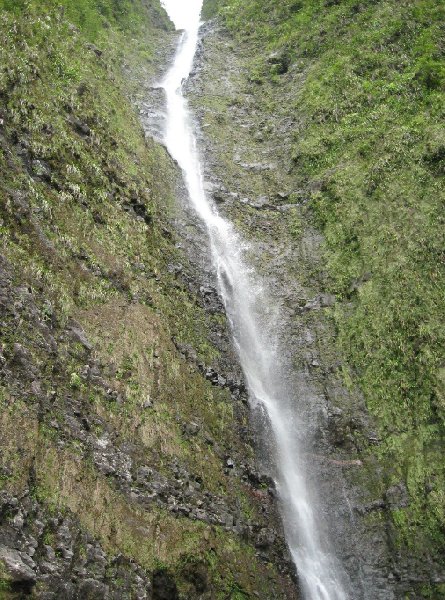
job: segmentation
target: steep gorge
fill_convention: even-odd
[[[0,594],[2,598],[201,598],[259,596],[263,598],[296,597],[293,575],[275,509],[273,483],[256,469],[243,383],[233,355],[221,305],[208,274],[191,263],[182,247],[188,231],[198,230],[190,241],[204,248],[198,227],[176,203],[176,191],[181,195],[181,176],[163,148],[143,132],[133,104],[139,103],[142,119],[156,119],[147,103],[147,84],[172,56],[178,38],[158,4],[135,3],[130,24],[118,14],[103,14],[103,3],[71,3],[62,10],[51,4],[29,3],[22,9],[2,10],[1,219],[1,465]]]
[[[2,3],[1,118],[1,394],[0,597],[11,598],[298,598],[297,584],[280,523],[266,422],[247,407],[247,395],[211,264],[206,233],[190,206],[180,171],[159,143],[164,98],[151,85],[172,59],[178,38],[157,2],[83,2],[56,3]],[[394,307],[393,299],[370,287],[383,276],[374,264],[370,278],[364,253],[359,263],[348,240],[332,230],[335,225],[353,230],[350,204],[339,209],[334,220],[329,214],[332,189],[341,197],[349,185],[353,206],[355,174],[328,165],[323,173],[311,172],[334,147],[328,139],[307,136],[311,105],[300,113],[294,107],[319,60],[304,47],[296,56],[290,19],[302,19],[312,45],[332,34],[340,19],[351,29],[364,10],[385,10],[386,3],[323,3],[325,21],[308,24],[309,3],[285,3],[276,8],[260,2],[220,3],[218,20],[204,26],[196,66],[186,90],[198,120],[199,143],[204,160],[207,193],[249,242],[248,258],[269,286],[283,316],[278,327],[298,384],[295,409],[310,424],[308,458],[338,554],[354,582],[354,598],[443,598],[443,485],[441,400],[441,301],[424,288],[417,305],[424,318],[428,301],[430,321],[409,343],[417,348],[420,372],[431,373],[437,390],[426,410],[425,379],[417,373],[402,389],[419,398],[417,423],[402,421],[387,399],[370,395],[364,359],[358,364],[355,340],[374,356],[361,329],[346,326],[364,319],[357,298],[376,298],[376,306]],[[434,97],[430,108],[431,130],[422,164],[436,178],[424,194],[421,214],[431,216],[428,252],[440,247],[440,217],[435,217],[442,190],[441,142]],[[423,85],[439,96],[443,92],[440,68],[426,64]],[[314,106],[312,116],[317,126],[330,127],[331,112]],[[434,290],[443,291],[441,263],[432,263]],[[407,225],[395,206],[393,224],[396,229]],[[413,271],[418,279],[431,268],[420,264]],[[265,10],[274,29],[261,28]],[[207,3],[204,14],[215,15],[215,3]],[[435,3],[421,2],[417,8],[426,10]],[[398,259],[391,272],[404,272]],[[397,143],[388,137],[388,153]]]

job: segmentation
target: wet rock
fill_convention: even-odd
[[[224,187],[217,183],[207,181],[204,186],[206,192],[215,202],[220,203],[224,202],[226,199],[227,191]]]
[[[252,467],[249,466],[245,468],[245,474],[248,480],[252,485],[256,487],[269,488],[275,488],[275,483],[273,479],[267,474],[261,473]]]
[[[0,560],[11,582],[27,584],[30,586],[34,585],[36,581],[36,574],[30,564],[34,564],[31,558],[24,553],[20,553],[16,550],[4,546],[0,546]]]
[[[256,548],[267,548],[271,547],[275,543],[276,537],[276,533],[271,529],[267,528],[263,528],[259,533],[256,542]]]

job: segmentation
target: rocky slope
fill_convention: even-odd
[[[269,464],[267,436],[248,408],[246,392],[209,262],[205,232],[188,205],[180,174],[157,140],[162,126],[162,97],[150,84],[170,60],[177,38],[157,1],[102,1],[28,2],[0,0],[0,584],[0,598],[277,599],[298,597],[296,577],[285,546]],[[296,410],[312,424],[308,452],[335,546],[353,580],[357,599],[440,598],[445,596],[443,561],[443,350],[441,328],[441,218],[437,210],[443,174],[443,143],[438,121],[443,80],[439,52],[436,2],[401,2],[267,2],[260,0],[207,1],[205,15],[221,7],[221,20],[205,27],[196,68],[188,89],[197,116],[209,194],[250,243],[249,255],[282,311],[281,333],[293,368]],[[415,101],[418,123],[390,121],[385,105],[404,114]],[[342,42],[354,73],[331,62]],[[382,128],[390,132],[378,161],[371,157]],[[362,227],[366,215],[381,236],[376,240]],[[377,201],[391,193],[394,201],[384,213]],[[359,112],[372,104],[371,125]],[[394,194],[400,173],[404,194]],[[397,285],[381,287],[397,275]],[[413,198],[422,197],[417,214]]]
[[[357,598],[441,598],[444,594],[442,501],[443,494],[442,425],[440,414],[440,363],[443,352],[439,325],[435,339],[405,328],[412,315],[412,305],[398,281],[384,295],[380,286],[386,272],[376,257],[372,275],[366,271],[370,247],[359,246],[365,234],[370,245],[372,236],[362,226],[378,216],[364,212],[355,246],[335,236],[334,227],[354,229],[351,220],[361,209],[361,192],[352,174],[355,138],[348,129],[350,154],[328,169],[325,164],[336,159],[344,145],[325,145],[326,160],[310,146],[322,126],[344,135],[349,112],[360,109],[359,99],[351,105],[352,81],[343,81],[344,104],[339,105],[336,119],[319,115],[309,101],[323,103],[331,95],[328,55],[352,50],[360,34],[367,44],[366,19],[371,11],[379,20],[388,8],[387,1],[353,8],[352,3],[329,3],[317,14],[311,2],[277,5],[259,1],[243,3],[220,1],[221,15],[217,24],[204,28],[200,58],[190,89],[202,132],[201,140],[208,167],[209,190],[222,211],[232,218],[250,241],[252,261],[269,282],[283,314],[282,335],[293,358],[301,392],[296,400],[297,411],[307,411],[313,427],[314,478],[319,481],[338,551],[354,580]],[[395,251],[380,240],[379,256],[385,255],[389,270],[398,267],[401,277],[414,277],[424,291],[416,306],[422,322],[435,322],[444,303],[435,294],[443,288],[435,275],[429,280],[429,254],[407,274],[400,265],[415,246],[405,247],[405,228]],[[441,205],[433,190],[440,190],[439,171],[422,175],[425,186],[417,220],[408,226],[418,228],[419,242],[428,234],[432,245],[440,244],[439,222],[432,218]],[[403,348],[416,343],[416,356],[398,366],[394,354],[389,358],[395,334],[400,343],[411,331]],[[409,32],[419,37],[433,2],[405,15],[407,22],[416,23]],[[405,416],[403,420],[396,400],[400,394],[396,378],[413,378],[405,397]],[[396,130],[388,130],[387,146],[388,160],[402,160],[393,137]],[[390,226],[406,227],[405,208],[396,208],[394,199]],[[346,194],[336,215],[330,215],[329,193]],[[375,336],[372,349],[357,323],[358,315]],[[388,171],[381,171],[375,189],[390,185]],[[437,390],[426,402],[423,392],[431,377]],[[357,259],[353,252],[360,254],[361,270],[357,276],[348,271]],[[417,408],[408,408],[408,397],[417,390]],[[431,85],[431,96],[438,97],[443,89],[438,82]],[[398,120],[405,118],[404,98],[400,97]],[[375,385],[363,376],[367,368],[375,374]],[[394,311],[405,310],[406,320],[400,324]],[[367,346],[370,354],[357,356],[357,347]],[[390,51],[403,53],[393,37]],[[419,141],[411,157],[424,150],[423,142]],[[393,366],[392,376],[384,369],[383,359]],[[399,176],[405,178],[406,164],[399,163]],[[384,339],[380,337],[390,318],[392,323]],[[374,147],[365,148],[360,155],[369,157]],[[432,124],[437,122],[438,113],[431,109]],[[428,311],[431,298],[436,298],[435,309]],[[406,57],[407,68],[419,68]],[[429,367],[420,355],[428,351]],[[319,79],[322,66],[327,70],[325,79]],[[386,398],[379,395],[385,380]],[[321,44],[328,54],[317,54]],[[380,76],[392,78],[392,71]],[[393,252],[393,266],[387,253]],[[406,185],[407,195],[415,193]]]
[[[257,467],[245,391],[207,261],[203,233],[187,209],[179,174],[162,147],[141,129],[140,116],[149,130],[157,120],[156,91],[150,96],[144,83],[164,67],[177,39],[157,3],[132,3],[134,21],[124,22],[118,14],[101,14],[94,2],[66,3],[66,12],[32,2],[25,13],[5,2],[1,4],[0,224],[1,232],[0,289],[1,350],[0,355],[0,597],[153,599],[198,598],[297,598],[296,584],[283,539],[272,481]],[[129,98],[139,104],[138,116]]]

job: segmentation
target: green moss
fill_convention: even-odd
[[[130,34],[137,35],[142,28],[146,27],[147,22],[153,22],[157,27],[161,27],[167,30],[172,27],[165,13],[157,3],[127,0],[47,0],[36,2],[32,0],[0,0],[0,10],[7,10],[19,14],[26,11],[38,17],[41,13],[57,9],[70,21],[79,27],[87,38],[94,40],[104,37],[104,29],[112,27],[117,28]]]
[[[81,380],[80,376],[76,373],[71,373],[70,380],[70,384],[73,389],[80,389],[81,385]]]
[[[206,20],[216,16],[216,15],[218,11],[218,0],[207,0],[204,4],[202,14],[202,18]]]
[[[10,590],[11,578],[5,567],[2,560],[1,562],[0,560],[0,592],[3,591],[8,591]]]
[[[221,0],[218,4],[220,15],[241,44],[249,41],[252,57],[248,69],[262,109],[274,113],[284,103],[280,113],[292,116],[296,124],[292,133],[293,187],[305,190],[315,224],[323,231],[326,241],[324,259],[328,272],[330,289],[340,301],[333,312],[340,349],[349,366],[343,368],[353,387],[359,384],[371,412],[378,420],[382,442],[376,453],[387,474],[387,486],[405,480],[410,496],[410,506],[394,514],[401,545],[420,546],[439,552],[445,545],[443,502],[445,475],[442,461],[445,427],[443,361],[445,344],[444,313],[445,270],[443,266],[444,225],[443,210],[444,184],[444,150],[443,123],[445,100],[442,31],[444,5],[439,0],[359,2],[291,1],[277,3],[270,0]]]
[[[10,358],[17,342],[27,349],[40,389],[30,394],[28,380],[14,382],[15,388],[2,397],[0,439],[2,468],[17,475],[5,477],[2,483],[10,493],[21,493],[33,479],[32,495],[46,511],[78,516],[84,530],[100,540],[110,554],[121,552],[149,569],[164,566],[173,571],[184,590],[189,591],[182,570],[185,556],[200,559],[215,552],[211,583],[216,595],[225,598],[230,590],[255,589],[258,584],[248,578],[252,568],[274,597],[279,575],[265,573],[251,546],[227,531],[189,519],[177,517],[154,506],[142,507],[118,491],[113,477],[105,478],[97,472],[86,443],[79,441],[67,418],[75,405],[89,434],[111,433],[116,447],[129,446],[134,467],[150,465],[172,480],[172,463],[178,463],[199,479],[203,490],[223,496],[231,507],[240,498],[246,514],[255,515],[254,503],[239,478],[225,475],[222,456],[226,449],[249,457],[253,450],[239,439],[234,422],[237,417],[229,391],[212,386],[192,363],[182,357],[174,344],[188,344],[196,350],[198,361],[209,365],[219,354],[209,339],[209,331],[225,323],[224,315],[207,315],[185,284],[171,273],[170,265],[188,263],[177,247],[170,222],[178,174],[164,149],[145,137],[128,95],[135,95],[137,84],[122,74],[122,62],[133,77],[153,73],[154,51],[163,24],[145,17],[155,11],[156,2],[130,3],[139,14],[136,21],[98,10],[100,3],[83,1],[79,3],[66,2],[65,12],[58,9],[58,3],[29,3],[29,10],[21,11],[18,3],[0,11],[0,93],[2,98],[0,142],[0,206],[1,250],[11,273],[11,288],[30,291],[29,306],[20,298],[16,305],[21,317],[17,323],[9,312],[2,327],[3,349]],[[89,343],[84,344],[70,334],[71,319],[79,322]],[[46,323],[58,346],[51,350],[39,327],[40,322]],[[184,424],[197,422],[200,430],[190,438],[184,432]],[[88,378],[88,367],[96,364],[101,377]]]

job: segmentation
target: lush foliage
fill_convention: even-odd
[[[326,236],[326,262],[332,289],[342,301],[334,311],[341,348],[350,366],[345,377],[360,384],[370,409],[379,419],[382,440],[378,451],[386,462],[388,483],[405,480],[411,495],[410,507],[393,516],[407,542],[418,542],[419,531],[441,546],[445,527],[443,445],[445,414],[445,253],[445,218],[444,213],[445,137],[443,125],[445,114],[445,6],[440,0],[343,0],[287,0],[278,3],[272,0],[232,0],[220,3],[220,11],[228,25],[241,40],[249,39],[261,49],[251,67],[251,80],[258,84],[275,82],[279,102],[280,83],[294,81],[293,99],[288,108],[294,122],[293,160],[296,187],[305,189],[314,217]]]
[[[0,262],[2,282],[10,276],[14,287],[33,297],[34,312],[10,297],[1,307],[1,366],[12,357],[15,345],[22,345],[38,370],[33,373],[43,390],[51,390],[51,410],[43,411],[36,393],[18,393],[8,379],[0,381],[0,488],[21,497],[28,493],[29,460],[33,465],[33,493],[48,509],[74,513],[88,533],[108,544],[110,528],[114,531],[110,553],[132,557],[146,569],[167,568],[175,570],[182,588],[193,587],[185,576],[187,562],[195,559],[207,565],[216,599],[225,597],[240,586],[247,591],[261,585],[279,588],[271,579],[273,570],[256,559],[253,548],[226,531],[152,507],[142,509],[93,466],[89,446],[67,427],[67,399],[75,398],[94,435],[110,434],[138,451],[138,459],[174,480],[173,465],[184,465],[189,472],[196,473],[204,489],[242,503],[246,514],[255,515],[253,500],[241,482],[225,475],[219,449],[226,446],[232,457],[237,445],[244,460],[251,448],[243,445],[234,429],[234,405],[228,392],[212,385],[182,357],[171,341],[194,349],[199,360],[208,365],[218,352],[209,339],[210,325],[222,315],[209,315],[171,267],[188,264],[176,245],[170,221],[177,173],[165,150],[144,135],[138,115],[127,95],[145,82],[154,68],[154,51],[168,24],[156,2],[138,1],[68,0],[61,11],[58,2],[0,2]],[[90,339],[109,388],[85,377],[85,354],[81,344],[68,341],[65,328],[72,317],[79,321]],[[58,340],[50,354],[38,323],[40,316]],[[184,436],[183,423],[202,422],[202,435]],[[0,563],[0,598],[7,594],[10,582]],[[148,528],[155,522],[166,550],[161,552]],[[118,403],[109,393],[119,391],[126,400]],[[203,434],[212,436],[212,448]]]
[[[40,15],[51,10],[57,9],[71,22],[80,28],[85,35],[91,39],[95,39],[104,34],[104,29],[113,26],[125,31],[135,31],[146,25],[147,21],[153,25],[163,25],[166,29],[169,25],[165,15],[158,5],[140,0],[28,0],[0,0],[0,10],[4,9],[16,13],[23,13]]]

